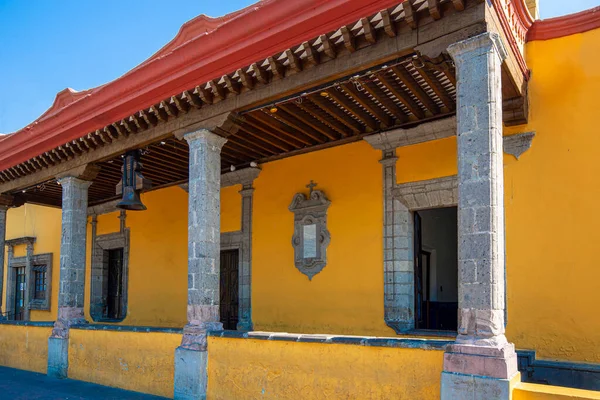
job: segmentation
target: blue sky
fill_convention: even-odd
[[[183,23],[202,13],[212,16],[219,16],[252,4],[255,0],[177,0],[173,2],[153,0],[0,0],[0,133],[8,133],[20,129],[34,120],[51,105],[57,92],[69,87],[78,90],[94,87],[117,78],[146,59],[173,38]],[[579,11],[599,5],[600,0],[541,0],[542,19]]]

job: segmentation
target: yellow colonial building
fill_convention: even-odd
[[[82,92],[64,89],[47,112],[22,130],[0,138],[0,241],[3,245],[0,336],[0,365],[180,399],[600,399],[600,271],[596,254],[600,216],[593,211],[600,195],[595,96],[600,90],[600,9],[540,21],[535,0],[296,0],[264,0],[220,19],[200,16],[183,25],[177,36],[148,60],[113,82]]]

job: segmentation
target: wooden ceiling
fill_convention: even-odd
[[[280,101],[245,111],[238,116],[231,132],[218,132],[229,138],[222,150],[222,169],[225,173],[233,167],[238,169],[248,166],[251,162],[262,163],[289,156],[358,140],[366,135],[395,128],[412,126],[430,120],[444,117],[455,112],[455,73],[448,63],[438,66],[425,62],[413,55],[329,83]],[[187,182],[188,172],[188,147],[185,141],[169,138],[154,143],[141,149],[144,176],[152,180],[154,189]],[[122,158],[117,157],[98,163],[100,172],[89,189],[89,204],[94,205],[117,198],[115,188],[121,177]],[[57,206],[61,205],[61,188],[57,181],[53,179],[14,193],[27,202]]]

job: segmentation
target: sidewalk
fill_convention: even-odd
[[[43,374],[2,367],[0,367],[0,400],[87,400],[91,399],[116,400],[159,400],[165,398],[156,396],[138,393],[94,384],[85,382],[67,379],[63,380],[52,379]]]

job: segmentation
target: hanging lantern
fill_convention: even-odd
[[[131,150],[126,153],[123,160],[122,175],[121,181],[117,184],[116,191],[117,196],[122,194],[122,199],[115,207],[126,210],[138,211],[147,210],[146,206],[141,202],[140,193],[151,188],[152,184],[151,180],[144,178],[141,172],[142,164],[140,161],[140,150]]]

